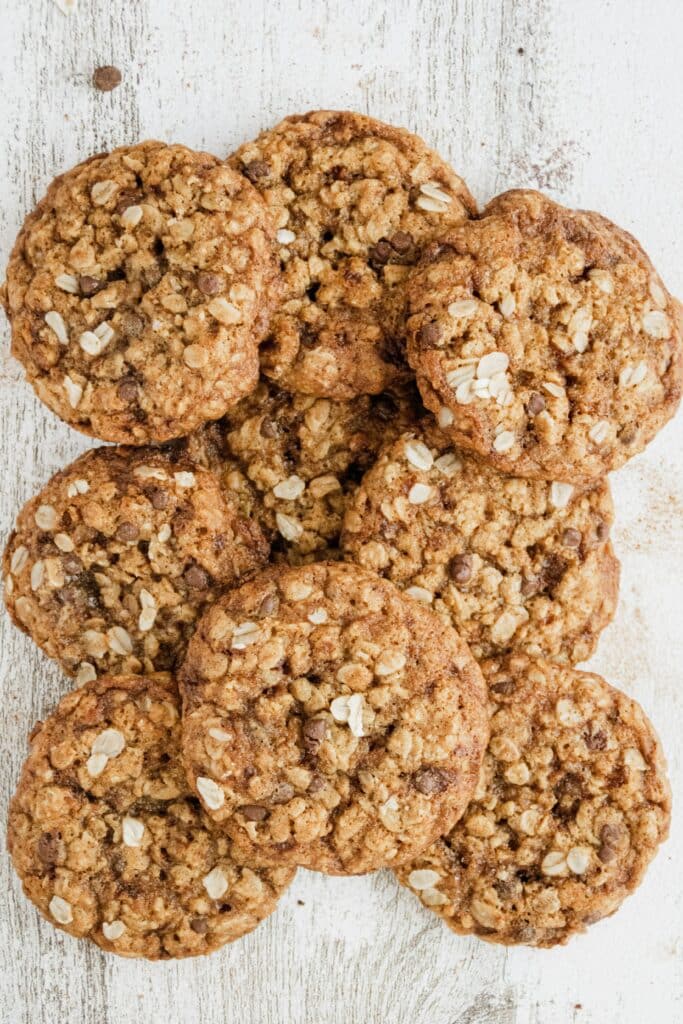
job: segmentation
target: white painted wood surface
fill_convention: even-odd
[[[416,130],[448,156],[481,201],[512,185],[540,187],[567,203],[599,209],[642,238],[671,289],[683,296],[683,122],[683,17],[679,0],[337,0],[325,4],[299,0],[193,0],[80,0],[78,12],[65,18],[51,0],[4,0],[0,33],[0,261],[4,264],[21,219],[53,175],[94,151],[152,136],[224,153],[287,113],[318,107],[357,109]],[[678,806],[673,833],[642,886],[616,917],[552,953],[502,949],[454,936],[386,874],[339,881],[301,872],[277,913],[251,937],[205,960],[157,965],[119,960],[52,930],[24,900],[4,849],[0,856],[0,1024],[127,1024],[135,1021],[180,1024],[537,1024],[663,1024],[683,1020],[683,817]],[[683,417],[613,480],[619,518],[614,540],[623,563],[622,604],[593,664],[643,703],[659,728],[669,756],[675,796],[683,794],[683,632],[681,628],[683,551]],[[0,543],[21,503],[88,443],[40,407],[8,352],[8,333],[3,322],[0,370]],[[26,732],[67,687],[64,678],[0,616],[1,817],[25,752]],[[114,93],[98,94],[89,83],[93,68],[110,62],[121,68],[124,82]]]

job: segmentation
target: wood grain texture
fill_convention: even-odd
[[[147,137],[175,140],[223,154],[284,114],[316,107],[353,108],[416,130],[451,159],[481,201],[512,185],[542,187],[564,202],[599,209],[642,238],[671,289],[683,295],[683,236],[681,214],[683,20],[677,0],[392,0],[332,0],[325,4],[295,0],[202,0],[178,5],[162,0],[81,0],[78,12],[67,19],[50,0],[5,4],[0,45],[0,260],[4,264],[21,219],[54,174],[94,151]],[[5,895],[0,922],[0,1024],[125,1024],[135,1021],[169,1024],[496,1024],[664,1024],[683,1019],[683,906],[679,865],[683,857],[683,815],[677,814],[671,838],[641,888],[616,916],[559,951],[504,950],[453,936],[387,875],[335,881],[301,871],[277,914],[253,935],[206,960],[159,965],[122,961],[56,932],[24,901],[4,850],[0,853],[0,886]],[[642,702],[658,726],[668,753],[675,795],[683,793],[683,632],[680,628],[683,554],[683,420],[679,417],[642,456],[613,477],[618,516],[615,543],[623,563],[622,605],[592,664]],[[18,508],[47,478],[88,444],[38,405],[10,356],[4,322],[0,367],[0,542],[4,542]],[[27,731],[67,687],[66,681],[2,615],[0,619],[1,756],[0,807],[3,816],[24,755]],[[112,63],[123,70],[123,85],[110,94],[97,94],[89,82],[95,66]]]

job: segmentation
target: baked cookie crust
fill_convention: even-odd
[[[478,660],[516,650],[570,664],[588,659],[594,651],[600,634],[613,617],[618,599],[619,565],[608,539],[614,510],[606,480],[584,488],[502,475],[471,454],[455,448],[441,432],[428,428],[420,433],[408,433],[382,450],[375,464],[367,471],[346,512],[341,546],[346,558],[384,576],[412,596],[427,603],[458,631]]]
[[[27,897],[52,924],[76,937],[89,939],[108,952],[154,960],[207,954],[251,931],[276,908],[277,900],[295,875],[289,867],[258,868],[241,861],[227,836],[216,830],[188,789],[180,757],[180,708],[176,685],[169,676],[149,678],[123,676],[103,678],[65,697],[50,717],[32,732],[31,749],[10,807],[8,838],[10,852]]]
[[[476,795],[460,822],[430,849],[397,872],[398,878],[458,934],[474,934],[490,942],[548,947],[563,943],[597,921],[612,914],[640,884],[647,866],[668,834],[671,800],[662,750],[654,730],[639,705],[595,675],[518,655],[482,665],[490,690],[491,736]]]
[[[480,671],[464,643],[434,613],[399,592],[393,585],[353,565],[319,563],[303,567],[271,569],[222,597],[203,618],[192,641],[180,676],[184,702],[184,754],[188,777],[208,813],[256,861],[296,864],[331,874],[358,874],[403,861],[425,846],[462,813],[473,791],[487,738],[485,695]]]
[[[251,184],[215,157],[180,146],[150,141],[91,158],[57,178],[24,224],[10,257],[3,300],[12,328],[12,348],[40,399],[71,426],[104,440],[134,444],[163,441],[186,434],[208,420],[216,419],[258,384],[258,348],[275,295],[276,274],[272,230],[265,205]]]
[[[13,621],[80,683],[105,673],[147,673],[172,669],[181,659],[198,617],[223,586],[231,586],[247,573],[265,564],[269,547],[256,522],[247,518],[215,475],[173,452],[149,448],[103,448],[89,451],[52,478],[43,490],[23,507],[3,556],[4,599]]]
[[[462,179],[416,135],[353,112],[317,111],[288,118],[243,146],[229,159],[230,165],[248,177],[263,196],[277,228],[277,251],[284,280],[283,302],[274,315],[261,354],[262,371],[290,391],[343,400],[384,391],[405,377],[401,284],[425,244],[476,212],[475,202]]]
[[[668,293],[641,247],[632,237],[599,214],[566,209],[537,192],[518,190],[503,194],[489,203],[480,219],[461,225],[430,248],[407,285],[407,352],[425,402],[455,443],[476,452],[501,471],[521,476],[578,483],[598,478],[618,468],[647,445],[678,408],[683,380],[683,339],[679,307]]]

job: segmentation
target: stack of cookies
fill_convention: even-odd
[[[5,601],[12,619],[73,679],[75,688],[31,734],[31,747],[9,813],[9,846],[27,896],[52,923],[111,952],[154,959],[205,954],[253,929],[275,907],[298,867],[344,876],[388,868],[454,931],[501,943],[553,946],[614,911],[637,885],[669,828],[670,794],[657,735],[637,703],[576,664],[590,657],[618,602],[619,565],[609,539],[614,514],[607,475],[643,449],[678,407],[683,379],[683,316],[636,240],[598,214],[567,210],[538,192],[512,190],[479,212],[464,181],[417,137],[355,113],[317,112],[287,119],[226,159],[150,141],[93,157],[57,179],[24,224],[11,255],[2,297],[12,328],[12,346],[37,394],[65,423],[113,445],[91,450],[54,476],[20,512],[4,556]]]

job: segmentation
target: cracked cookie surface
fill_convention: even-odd
[[[222,587],[232,585],[247,572],[261,566],[268,557],[268,545],[256,522],[247,518],[213,474],[172,453],[150,448],[100,448],[86,453],[57,475],[22,509],[4,555],[5,601],[14,622],[80,683],[111,672],[147,673],[173,668],[182,657],[197,617]]]
[[[276,908],[277,901],[295,872],[288,867],[258,868],[243,862],[226,835],[217,831],[188,788],[180,755],[180,702],[175,684],[170,677],[111,676],[89,684],[64,698],[50,717],[33,730],[30,749],[9,813],[8,847],[27,896],[53,925],[119,955],[157,960],[206,954],[251,931]]]
[[[257,386],[258,347],[273,298],[276,266],[272,248],[272,231],[264,202],[250,183],[216,158],[178,145],[147,142],[91,158],[56,179],[39,205],[26,219],[10,258],[4,301],[12,327],[12,346],[38,396],[66,422],[84,432],[109,441],[138,444],[175,438],[220,415]]]
[[[277,250],[284,280],[283,303],[272,318],[269,335],[261,351],[262,371],[288,390],[345,400],[360,394],[378,394],[405,376],[399,286],[426,243],[476,212],[475,203],[462,179],[415,135],[353,112],[318,111],[288,118],[239,149],[228,162],[252,181],[264,198],[277,228]]]
[[[487,738],[485,694],[480,671],[463,641],[432,612],[403,595],[390,583],[353,565],[319,564],[271,569],[221,598],[200,621],[180,675],[184,704],[184,754],[188,778],[210,814],[255,861],[296,864],[333,874],[362,873],[403,861],[425,846],[462,813],[472,793]]]
[[[477,452],[502,471],[528,477],[575,482],[591,480],[617,468],[643,449],[678,408],[683,381],[683,334],[680,307],[664,288],[651,263],[635,239],[598,214],[566,209],[539,193],[519,190],[499,195],[485,209],[481,219],[461,225],[432,246],[407,285],[407,351],[425,402],[455,443]]]
[[[418,858],[396,871],[399,879],[458,934],[473,934],[494,943],[546,946],[564,943],[574,934],[612,913],[638,886],[659,845],[668,835],[671,800],[662,751],[653,729],[640,706],[598,676],[517,655],[482,665],[490,692],[491,736],[475,798],[453,830]]]
[[[346,511],[341,547],[345,557],[385,577],[411,595],[425,602],[455,627],[478,660],[514,650],[573,664],[591,657],[601,631],[613,618],[618,596],[619,565],[608,539],[614,511],[607,481],[585,488],[502,475],[470,454],[454,447],[444,435],[428,427],[424,433],[408,433],[382,450],[375,464],[368,470]]]

